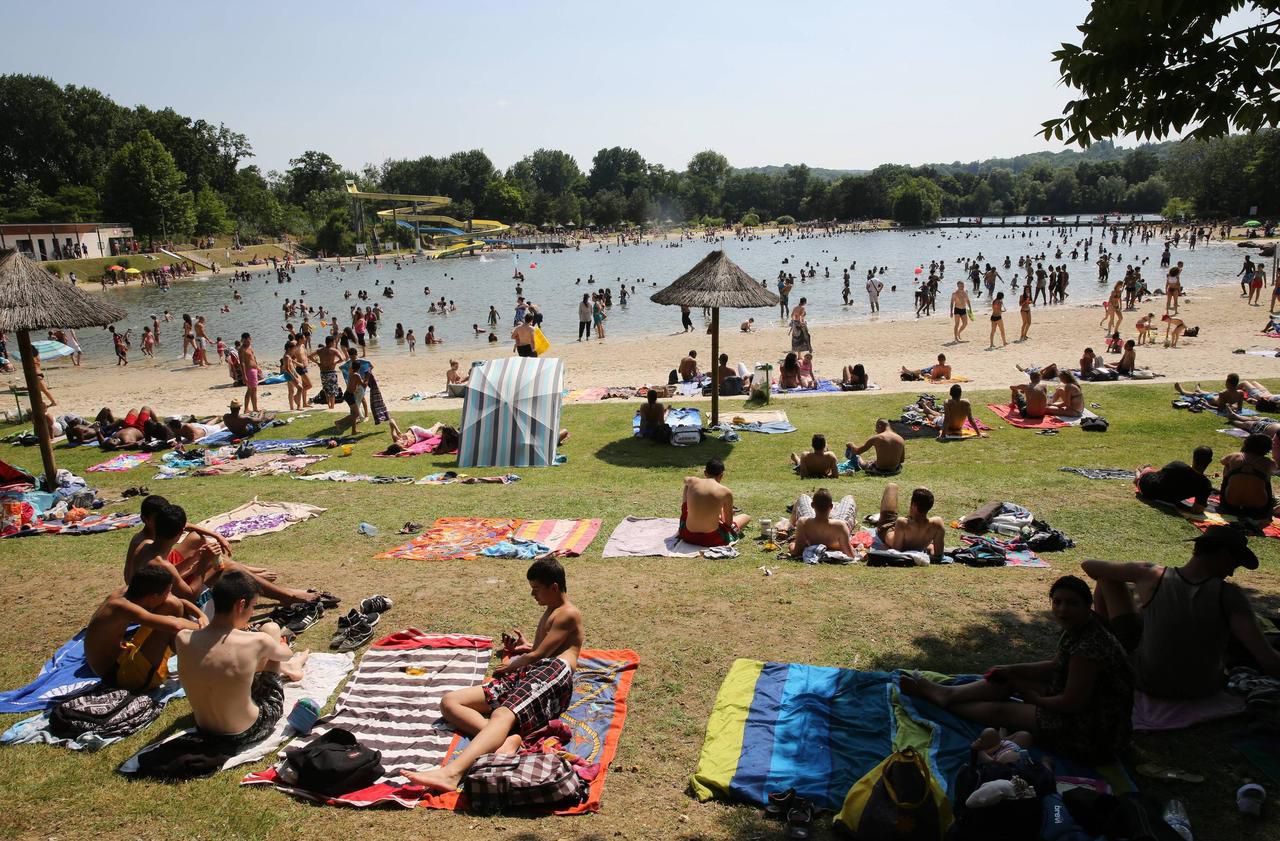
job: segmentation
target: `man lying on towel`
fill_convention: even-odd
[[[84,644],[87,664],[106,684],[133,692],[147,692],[156,688],[168,677],[167,662],[171,654],[175,636],[179,631],[199,629],[207,625],[207,619],[194,604],[173,595],[171,575],[161,567],[147,566],[137,572],[127,586],[113,591],[94,613],[86,628]],[[127,633],[130,626],[138,626],[132,634]]]
[[[518,655],[493,670],[493,679],[482,686],[455,690],[443,696],[442,715],[457,730],[472,739],[468,746],[442,767],[429,771],[402,768],[397,771],[414,783],[433,791],[449,792],[457,789],[468,769],[482,756],[491,753],[517,753],[522,739],[546,727],[568,708],[573,692],[573,676],[585,638],[581,611],[568,600],[564,567],[554,558],[536,560],[527,571],[532,598],[546,609],[538,624],[532,646],[527,645],[517,631],[508,651]]]
[[[256,608],[259,591],[256,581],[244,572],[234,571],[222,575],[211,590],[216,614],[205,628],[178,631],[176,642],[180,678],[187,695],[199,734],[236,752],[269,736],[284,711],[284,681],[300,681],[309,651],[294,652],[281,640],[281,628],[270,621],[255,631],[246,630]]]
[[[750,522],[750,516],[743,514],[734,515],[732,491],[722,484],[725,467],[721,459],[713,458],[706,465],[703,477],[685,477],[678,535],[680,539],[696,545],[710,547],[728,545],[739,539],[745,526]]]

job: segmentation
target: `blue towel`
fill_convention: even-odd
[[[278,374],[271,375],[260,381],[259,385],[272,385],[287,382],[289,378],[285,375],[281,373],[276,373]]]
[[[18,721],[0,735],[0,744],[50,744],[74,750],[96,751],[126,737],[125,735],[104,737],[91,733],[82,734],[74,739],[55,736],[49,729],[50,712],[46,710],[34,716]],[[176,676],[176,657],[170,657],[170,668],[174,676],[150,693],[151,698],[162,707],[175,698],[184,697],[185,692]]]
[[[816,383],[816,387],[811,389],[782,389],[776,384],[772,386],[772,393],[777,394],[781,393],[790,394],[809,394],[841,392],[839,384],[827,379],[819,379]]]
[[[788,421],[775,421],[771,422],[756,422],[745,424],[734,425],[733,428],[740,431],[753,432],[767,434],[783,434],[798,431],[796,427]]]
[[[480,554],[488,557],[511,558],[526,560],[532,560],[537,557],[549,553],[551,548],[538,542],[518,539],[510,541],[502,541],[495,545],[487,547],[481,550]]]
[[[699,409],[688,407],[680,408],[672,407],[667,410],[666,417],[666,422],[673,430],[686,427],[700,429],[702,425],[701,415]],[[640,422],[640,417],[638,412],[633,416],[632,423],[633,436],[639,436]]]
[[[0,713],[30,712],[51,707],[60,700],[98,682],[98,678],[87,665],[85,658],[84,639],[85,631],[83,630],[58,649],[44,665],[36,679],[26,686],[0,693]]]

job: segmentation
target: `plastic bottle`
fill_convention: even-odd
[[[370,536],[376,536],[378,532],[377,528],[366,522],[361,522],[358,527],[358,532],[363,535]]]
[[[1179,799],[1173,799],[1168,802],[1163,813],[1163,820],[1185,841],[1193,841],[1193,837],[1188,816],[1184,805]]]

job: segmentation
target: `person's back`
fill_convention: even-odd
[[[681,380],[687,382],[695,379],[698,375],[696,356],[692,352],[682,359],[678,367],[678,372]]]
[[[1271,439],[1261,434],[1252,434],[1245,441],[1245,449],[1236,453],[1231,453],[1223,458],[1222,500],[1226,513],[1246,513],[1253,516],[1270,518],[1274,500],[1271,481],[1271,476],[1275,469],[1275,463],[1268,457],[1271,447]]]
[[[838,476],[838,460],[833,452],[824,450],[806,453],[799,459],[798,472],[801,478],[834,478]]]
[[[944,413],[942,431],[944,435],[962,435],[965,421],[971,414],[971,404],[967,399],[959,398],[949,398],[944,404]]]
[[[833,501],[828,490],[821,487],[814,495],[810,503],[812,507],[812,516],[800,520],[797,525],[789,549],[793,556],[799,556],[807,547],[821,545],[833,550],[852,556],[850,523],[843,519],[832,520]],[[843,504],[851,505],[851,497],[847,497]],[[856,517],[856,507],[850,515]]]
[[[685,523],[688,529],[695,532],[713,532],[723,523],[722,515],[726,501],[732,499],[731,491],[714,479],[703,477],[687,477],[685,481],[687,512]]]
[[[1227,613],[1223,606],[1223,588],[1231,586],[1217,576],[1194,582],[1186,579],[1179,568],[1165,567],[1154,592],[1142,609],[1143,631],[1133,658],[1139,686],[1151,695],[1163,698],[1198,698],[1210,696],[1219,690],[1223,683],[1223,661],[1230,632]]]
[[[898,469],[903,463],[905,459],[905,441],[901,436],[886,425],[886,428],[882,431],[877,432],[872,441],[876,454],[874,465],[877,470],[889,471]]]
[[[640,421],[639,432],[642,437],[651,437],[655,431],[665,423],[666,406],[656,400],[656,392],[651,390],[648,394],[647,402],[640,407],[638,411]]]

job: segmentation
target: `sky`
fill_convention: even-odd
[[[261,170],[281,169],[308,148],[326,152],[347,168],[481,147],[502,170],[537,148],[564,149],[587,171],[597,149],[617,145],[637,149],[647,160],[680,170],[700,149],[716,149],[735,166],[798,163],[838,169],[869,169],[879,164],[967,161],[1063,147],[1035,137],[1039,123],[1058,115],[1073,92],[1061,86],[1050,54],[1064,41],[1076,41],[1090,4],[1084,0],[916,0],[910,3],[861,0],[827,3],[690,0],[680,3],[496,2],[310,2],[128,3],[111,12],[100,3],[62,0],[55,14],[36,3],[8,4],[3,17],[11,36],[0,54],[0,73],[29,73],[100,89],[121,104],[167,107],[247,134]]]

